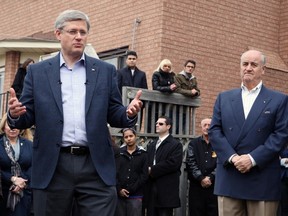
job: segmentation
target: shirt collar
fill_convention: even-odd
[[[258,90],[260,91],[262,86],[262,79],[257,86],[253,88],[250,92],[254,92]],[[242,81],[241,86],[242,91],[249,91],[245,85],[244,85]]]
[[[60,53],[60,66],[61,68],[64,64],[66,67],[66,63],[61,52]],[[83,53],[81,57],[77,62],[78,64],[78,62],[83,61],[83,62],[85,66],[86,61],[85,58],[85,54]]]

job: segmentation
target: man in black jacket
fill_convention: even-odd
[[[136,65],[137,59],[137,53],[134,51],[127,51],[127,55],[126,62],[127,66],[119,70],[118,71],[117,76],[118,74],[118,87],[121,94],[122,94],[122,88],[123,86],[127,86],[145,89],[148,89],[146,77],[146,73],[138,69]]]
[[[148,155],[148,159],[149,179],[146,193],[144,196],[147,206],[147,216],[173,216],[173,208],[180,207],[179,186],[179,177],[181,173],[180,169],[182,162],[183,148],[181,143],[173,138],[169,131],[172,127],[172,122],[170,118],[165,116],[158,117],[156,124],[156,132],[159,136],[158,140],[149,145],[147,149]]]
[[[217,197],[213,193],[214,188],[214,184],[216,163],[216,155],[212,148],[211,144],[209,143],[208,132],[211,122],[211,118],[206,118],[201,121],[202,136],[194,139],[189,143],[186,160],[187,164],[188,178],[190,180],[189,197],[189,208],[190,216],[218,216]]]

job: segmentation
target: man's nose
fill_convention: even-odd
[[[251,70],[252,69],[252,65],[250,64],[249,63],[246,67],[246,70]]]

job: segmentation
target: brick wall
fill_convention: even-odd
[[[280,13],[280,24],[279,41],[279,53],[286,63],[288,66],[288,0],[283,0],[282,2],[281,0]]]
[[[7,92],[11,86],[12,82],[13,83],[16,72],[19,66],[20,61],[20,57],[21,53],[19,53],[21,52],[11,51],[6,53],[5,71],[12,71],[15,73],[5,73],[5,77],[4,90],[5,88]]]
[[[211,0],[207,1],[199,0],[148,0],[136,1],[128,0],[124,1],[104,0],[95,2],[91,0],[83,1],[68,0],[58,1],[54,0],[46,1],[28,1],[2,1],[1,5],[4,9],[0,15],[2,23],[0,27],[0,38],[4,34],[9,36],[16,35],[26,36],[41,32],[46,33],[52,31],[55,19],[60,12],[66,9],[77,9],[81,10],[89,15],[92,26],[88,41],[99,52],[116,48],[127,45],[131,46],[133,25],[136,18],[140,18],[141,22],[138,26],[135,36],[135,48],[139,55],[138,66],[147,73],[148,83],[151,89],[151,75],[162,59],[167,58],[173,62],[173,70],[177,73],[183,69],[183,63],[188,59],[194,59],[197,63],[195,74],[198,78],[199,86],[202,92],[202,105],[197,111],[197,117],[196,124],[200,126],[200,120],[207,116],[211,116],[215,98],[219,92],[240,86],[239,66],[240,56],[249,46],[275,53],[281,56],[288,66],[288,0],[256,0],[252,1],[240,0]],[[264,78],[264,84],[268,87],[287,93],[288,73],[280,70],[269,69]]]

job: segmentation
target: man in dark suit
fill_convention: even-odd
[[[146,205],[147,209],[147,216],[173,216],[173,208],[180,207],[179,186],[179,177],[181,173],[180,169],[182,162],[183,149],[182,144],[178,141],[174,139],[170,133],[170,129],[172,128],[172,122],[170,118],[165,116],[158,117],[156,124],[156,132],[159,136],[158,140],[148,146],[147,151],[148,152],[149,180],[147,184],[147,190],[144,196],[144,201]]]
[[[219,216],[244,216],[249,215],[276,216],[277,209],[281,194],[280,185],[280,172],[279,153],[287,142],[288,136],[288,114],[287,95],[268,89],[262,83],[262,76],[265,71],[265,56],[260,52],[256,50],[250,50],[242,54],[240,66],[240,73],[242,80],[241,88],[220,93],[216,101],[211,126],[209,130],[209,137],[218,159],[217,163],[215,188],[214,192],[218,197]]]
[[[118,71],[118,87],[120,92],[122,93],[122,88],[123,86],[127,86],[145,89],[148,89],[146,75],[144,71],[139,70],[137,66],[136,65],[137,59],[138,57],[136,52],[134,51],[127,51],[126,56],[127,56],[126,61],[127,66],[119,70]]]
[[[107,123],[114,127],[132,127],[137,119],[136,116],[142,105],[140,99],[141,91],[138,92],[135,98],[128,107],[124,107],[121,102],[121,96],[117,87],[117,75],[115,67],[111,65],[85,55],[84,51],[90,27],[89,19],[86,14],[75,10],[68,10],[61,13],[55,21],[55,34],[61,45],[61,52],[55,57],[30,66],[25,79],[23,93],[19,103],[16,97],[14,89],[10,89],[11,97],[9,104],[9,126],[21,129],[30,127],[35,124],[36,128],[33,146],[32,183],[35,216],[69,216],[74,201],[81,215],[89,216],[102,215],[109,216],[114,215],[117,199],[115,186],[116,182],[115,178],[116,172],[112,145]]]

